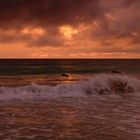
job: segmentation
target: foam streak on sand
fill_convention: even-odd
[[[70,84],[59,84],[55,86],[45,85],[39,85],[33,84],[28,86],[16,87],[0,87],[0,101],[17,100],[43,100],[51,98],[66,97],[85,97],[95,95],[118,95],[128,93],[139,93],[140,91],[140,80],[129,76],[124,75],[120,75],[116,74],[117,75],[111,74],[99,74],[92,78],[87,80],[81,80],[81,81]]]

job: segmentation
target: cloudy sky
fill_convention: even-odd
[[[140,0],[0,0],[0,58],[140,58]]]

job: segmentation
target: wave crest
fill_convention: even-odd
[[[29,86],[17,87],[0,87],[0,100],[26,100],[24,99],[33,100],[44,100],[49,98],[65,97],[73,96],[75,97],[79,96],[78,97],[90,95],[104,95],[117,94],[132,93],[139,92],[140,90],[140,80],[135,78],[130,77],[125,75],[115,75],[99,74],[92,78],[87,80],[82,80],[78,82],[70,84],[59,84],[55,86],[43,85],[39,85],[33,84]]]

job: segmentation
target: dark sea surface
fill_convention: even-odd
[[[0,79],[1,85],[8,85],[6,84],[13,85],[24,85],[33,83],[42,84],[50,84],[55,83],[76,81],[80,79],[90,77],[97,74],[104,73],[110,73],[113,71],[118,71],[127,74],[135,75],[139,75],[140,73],[140,59],[0,59]],[[69,78],[64,77],[60,76],[64,73],[69,74]]]
[[[85,74],[90,73],[92,74],[110,72],[113,70],[117,70],[122,72],[131,73],[140,73],[140,59],[0,59],[0,75],[32,75],[51,74],[59,74],[63,73],[78,74]]]
[[[0,59],[0,140],[140,140],[140,59]],[[68,76],[62,75],[67,74]]]

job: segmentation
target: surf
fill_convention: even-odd
[[[27,86],[15,87],[0,87],[0,99],[1,101],[18,100],[44,100],[52,98],[67,97],[80,97],[97,96],[120,95],[130,94],[132,95],[136,93],[140,93],[140,79],[135,78],[127,75],[113,74],[98,74],[91,78],[86,80],[80,80],[80,81],[69,84],[57,84],[56,86],[44,85],[32,84]]]

